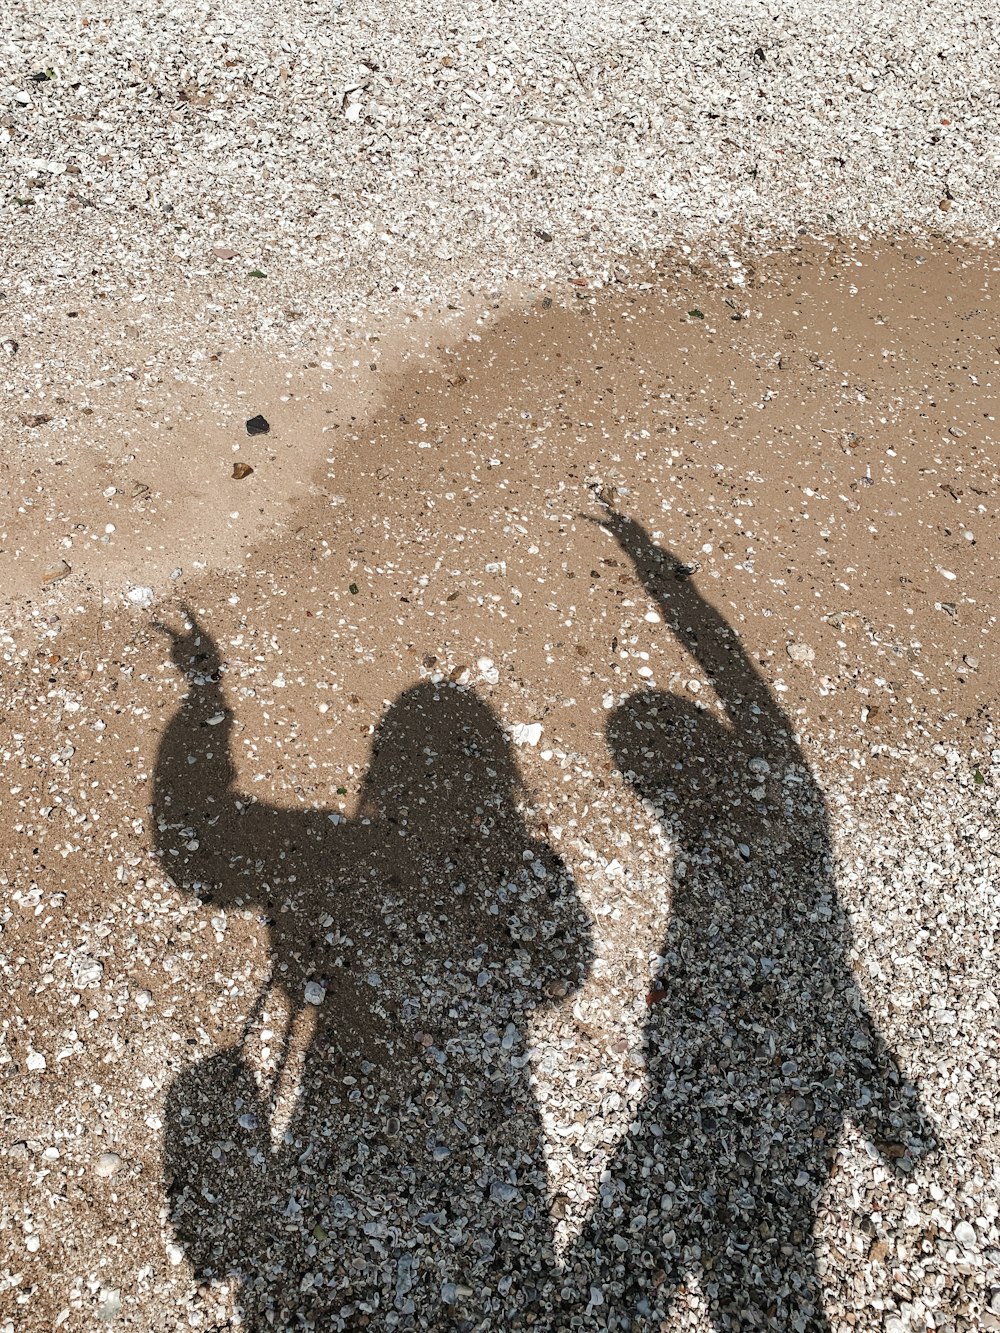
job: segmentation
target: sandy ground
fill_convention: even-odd
[[[87,344],[88,381],[145,372],[128,325],[187,375],[220,328],[228,350],[248,335],[281,347],[405,308],[426,309],[569,274],[611,283],[617,256],[653,257],[675,240],[713,250],[739,227],[757,240],[782,242],[800,229],[881,235],[897,227],[994,237],[1000,202],[996,14],[990,5],[962,7],[939,0],[873,0],[844,18],[816,0],[794,0],[773,9],[736,0],[698,0],[664,13],[632,0],[581,6],[568,0],[404,0],[387,13],[371,0],[275,0],[264,9],[207,7],[198,0],[111,0],[97,14],[61,0],[9,0],[0,63],[0,150],[3,154],[1,330],[29,349],[58,329],[60,346],[46,360],[35,389],[57,394],[58,371],[72,361],[67,310],[104,309],[120,322],[121,339]]]
[[[9,993],[0,1045],[5,1329],[294,1327],[946,1328],[1000,1327],[997,1147],[996,843],[997,363],[995,251],[951,242],[803,240],[769,258],[747,248],[705,270],[679,256],[601,290],[567,282],[388,328],[359,323],[350,352],[297,356],[208,343],[196,377],[100,384],[58,404],[18,402],[18,449],[3,466],[2,966]]]

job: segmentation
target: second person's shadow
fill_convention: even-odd
[[[446,684],[418,684],[386,711],[374,737],[369,768],[353,819],[320,809],[289,810],[258,802],[240,789],[232,758],[235,726],[223,689],[224,666],[213,641],[191,616],[185,632],[170,631],[174,661],[190,685],[160,744],[153,787],[158,850],[174,883],[216,908],[251,910],[265,923],[272,972],[232,1044],[181,1073],[168,1094],[165,1149],[173,1230],[198,1279],[235,1283],[244,1329],[299,1327],[518,1327],[552,1304],[556,1282],[540,1118],[532,1089],[527,1027],[533,1011],[579,988],[590,957],[589,920],[557,855],[530,835],[517,810],[521,784],[509,741],[489,708],[474,693]],[[253,1035],[270,1045],[270,1063],[251,1056]],[[279,1089],[291,1106],[277,1119]]]
[[[681,1288],[695,1280],[715,1329],[827,1333],[816,1253],[816,1218],[846,1125],[860,1128],[884,1163],[905,1174],[931,1143],[929,1119],[870,1015],[853,976],[851,924],[837,897],[834,860],[825,800],[794,734],[795,727],[763,680],[738,637],[670,552],[656,546],[640,525],[610,510],[602,521],[634,566],[639,581],[716,696],[720,712],[683,694],[650,690],[634,695],[611,715],[607,735],[617,765],[669,837],[673,850],[670,921],[651,988],[645,1038],[648,1093],[606,1174],[589,1224],[567,1260],[568,1286],[587,1307],[576,1311],[581,1327],[654,1330],[667,1326]]]

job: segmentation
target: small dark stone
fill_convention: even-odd
[[[536,229],[535,234],[537,238],[546,243],[551,243],[554,239],[553,233],[543,229]]]
[[[246,421],[246,428],[248,435],[253,436],[268,434],[270,430],[270,424],[263,415],[257,415]]]

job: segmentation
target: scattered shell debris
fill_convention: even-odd
[[[286,5],[230,14],[189,4],[67,17],[47,2],[16,15],[0,125],[5,164],[4,512],[0,520],[0,1157],[0,1333],[87,1329],[533,1329],[539,1332],[1000,1330],[997,917],[997,405],[995,21],[957,7],[881,4],[841,22],[810,3],[767,17],[728,2],[674,15],[625,6],[474,6],[450,16]]]
[[[155,598],[154,588],[144,585],[133,585],[125,590],[125,599],[133,608],[146,609],[151,606]]]

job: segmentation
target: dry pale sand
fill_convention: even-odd
[[[3,466],[2,868],[0,1116],[4,1162],[0,1328],[243,1327],[978,1328],[999,1326],[996,1022],[997,542],[997,261],[993,249],[901,239],[873,247],[832,239],[707,273],[668,258],[647,281],[519,294],[480,318],[456,311],[394,331],[360,326],[353,353],[326,362],[209,348],[198,383],[109,384],[23,432]],[[748,877],[712,934],[707,906],[728,854]],[[877,1131],[850,1053],[870,1050],[869,1081],[889,1099]],[[771,1048],[766,1077],[741,1070],[751,1030]],[[685,727],[705,773],[672,779]],[[470,1032],[507,1053],[485,1078]],[[769,1159],[739,1137],[751,1121],[779,1145]],[[659,1215],[638,1186],[660,1171]],[[251,438],[243,423],[260,412],[271,431]],[[753,984],[734,959],[763,958]],[[550,895],[540,908],[522,863]],[[686,1074],[663,1072],[683,1045]],[[673,919],[695,942],[670,944]],[[394,839],[418,846],[403,867]]]

